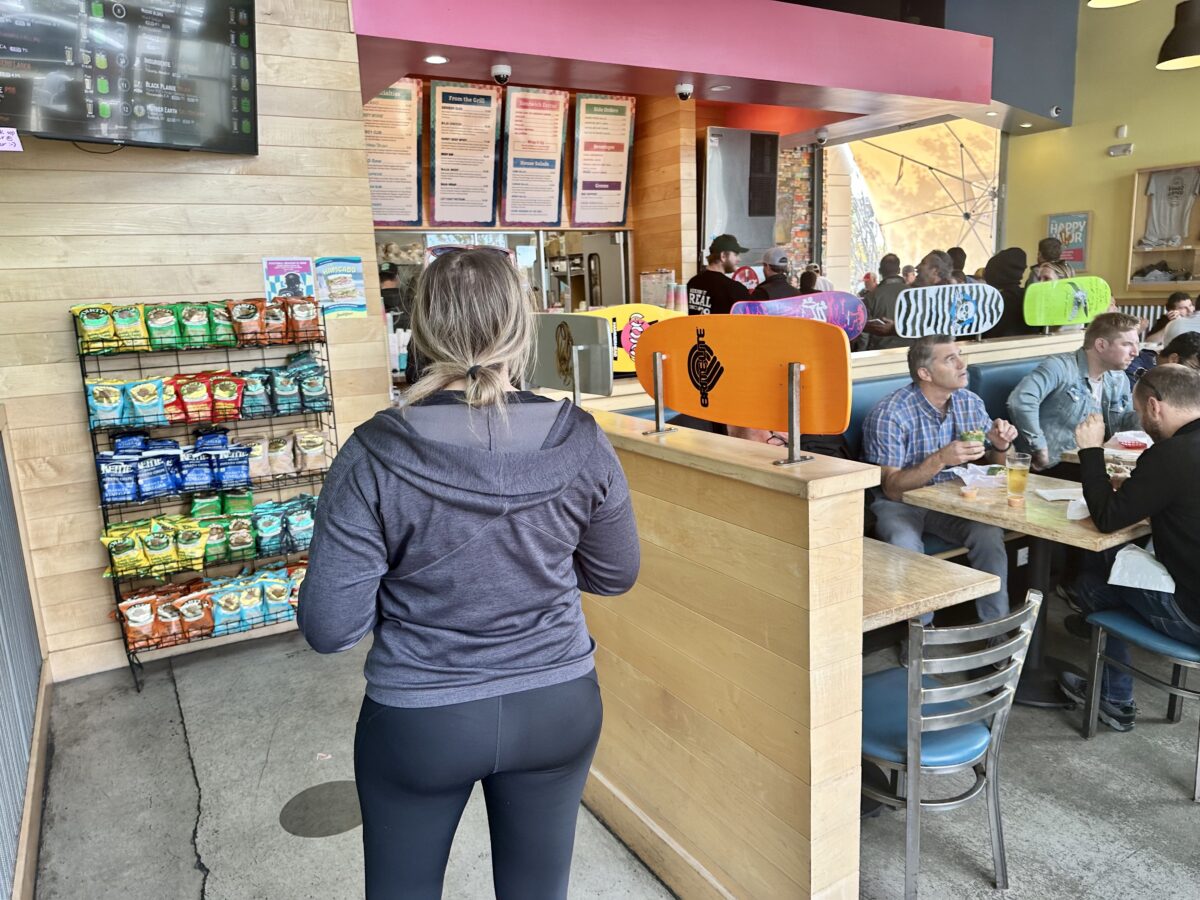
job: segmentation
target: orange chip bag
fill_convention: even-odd
[[[289,332],[286,306],[283,299],[267,300],[263,308],[263,326],[265,334],[265,343],[272,344],[281,344],[289,342]]]
[[[148,649],[158,645],[158,640],[155,632],[156,620],[156,609],[158,598],[154,592],[132,595],[121,601],[118,606],[124,628],[127,648],[131,650]]]
[[[239,344],[245,346],[261,345],[268,342],[263,318],[265,302],[262,298],[245,300],[232,300],[227,302],[233,327]]]
[[[287,299],[290,327],[291,341],[298,343],[313,341],[320,341],[322,337],[319,306],[313,297],[303,297]]]

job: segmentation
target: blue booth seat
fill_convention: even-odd
[[[912,379],[906,376],[889,376],[862,380],[853,382],[852,389],[850,424],[843,436],[847,444],[852,459],[861,459],[862,449],[862,428],[866,417],[877,404],[892,392],[910,383]]]
[[[974,365],[968,366],[968,389],[982,398],[990,418],[1009,418],[1007,403],[1010,394],[1023,377],[1029,373],[1041,362],[1041,358],[1026,359]]]

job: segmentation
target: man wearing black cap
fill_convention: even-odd
[[[799,290],[791,285],[787,278],[788,268],[788,257],[785,249],[777,247],[766,251],[762,260],[764,279],[750,294],[750,298],[756,300],[777,300],[798,295]]]
[[[743,285],[728,277],[738,266],[741,254],[749,248],[742,247],[733,235],[723,234],[714,239],[709,249],[706,268],[688,281],[688,311],[690,315],[729,314],[733,303],[749,299],[749,293]]]

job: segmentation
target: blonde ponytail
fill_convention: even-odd
[[[476,409],[495,407],[504,417],[509,379],[518,379],[526,373],[532,357],[534,326],[532,303],[522,290],[513,264],[501,254],[479,249],[455,251],[436,258],[422,274],[417,285],[412,312],[412,341],[424,362],[419,381],[404,393],[404,407],[414,405],[459,379],[466,379],[465,403]]]

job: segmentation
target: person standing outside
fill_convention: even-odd
[[[734,302],[751,299],[745,286],[729,277],[739,266],[741,253],[747,252],[748,248],[741,246],[734,235],[724,234],[715,238],[710,245],[705,269],[690,279],[687,284],[688,292],[688,315],[729,314]]]
[[[1133,391],[1133,403],[1144,428],[1155,442],[1142,455],[1131,476],[1115,490],[1107,474],[1103,446],[1107,429],[1103,417],[1091,413],[1075,430],[1084,498],[1094,524],[1102,533],[1112,533],[1150,517],[1155,554],[1176,584],[1174,593],[1108,584],[1109,572],[1099,566],[1087,568],[1075,582],[1071,591],[1085,615],[1107,609],[1127,609],[1137,614],[1155,630],[1182,642],[1200,646],[1200,474],[1194,461],[1200,456],[1200,370],[1166,363],[1144,374]],[[1136,716],[1132,677],[1107,663],[1103,672],[1099,718],[1115,730],[1125,733],[1134,727]],[[1064,694],[1082,704],[1088,693],[1088,680],[1064,671],[1058,680]],[[1105,652],[1120,662],[1131,664],[1130,650],[1123,640],[1109,633]]]
[[[944,251],[936,250],[930,252],[918,263],[916,279],[911,285],[899,284],[889,285],[886,292],[882,286],[876,290],[874,303],[868,307],[870,317],[864,330],[871,336],[868,345],[869,350],[913,346],[914,339],[897,337],[895,323],[896,310],[899,293],[907,287],[916,288],[952,284],[952,261]],[[883,263],[881,258],[881,273]]]
[[[823,268],[819,263],[810,263],[807,267],[808,270],[813,272],[816,278],[815,285],[817,292],[835,291],[833,283],[829,278],[825,276]]]
[[[1000,577],[1000,590],[975,601],[981,621],[997,619],[1008,612],[1008,558],[1000,528],[902,503],[904,492],[955,478],[948,469],[981,460],[1001,465],[1017,431],[1007,420],[990,420],[982,399],[967,389],[967,365],[953,336],[936,335],[919,338],[908,350],[908,365],[913,382],[885,397],[868,415],[863,426],[863,460],[882,467],[881,487],[870,507],[876,518],[875,534],[880,540],[923,554],[923,534],[927,532],[967,548],[970,566]],[[927,625],[932,616],[922,617]]]
[[[892,252],[881,257],[878,268],[880,280],[877,286],[865,299],[869,320],[865,329],[869,337],[867,344],[868,349],[884,349],[891,346],[903,346],[908,343],[894,337],[894,324],[896,304],[899,293],[910,285],[902,276],[899,257]]]
[[[1105,313],[1096,317],[1085,330],[1082,348],[1077,351],[1048,357],[1018,383],[1008,398],[1009,415],[1019,431],[1018,449],[1031,454],[1033,469],[1041,471],[1059,465],[1063,451],[1074,448],[1075,427],[1091,413],[1101,413],[1107,429],[1106,439],[1119,431],[1137,428],[1137,420],[1125,371],[1139,352],[1138,319],[1121,313]]]
[[[762,262],[765,279],[750,293],[750,300],[773,300],[796,296],[799,292],[788,280],[789,260],[785,249],[777,247],[765,251]]]
[[[907,286],[912,286],[916,280],[917,274],[917,268],[911,265],[905,265],[902,269],[901,274]]]
[[[307,574],[299,595],[298,626],[318,653],[343,652],[373,633],[364,672],[368,682],[355,737],[355,774],[362,813],[366,898],[439,898],[454,832],[474,786],[481,781],[488,811],[496,895],[505,898],[566,898],[580,798],[601,730],[602,706],[580,591],[616,596],[629,590],[639,573],[639,542],[626,479],[612,447],[591,416],[574,406],[512,389],[511,378],[526,368],[532,349],[534,314],[508,258],[478,249],[445,253],[424,270],[414,300],[413,331],[426,360],[421,380],[408,391],[403,408],[384,410],[354,432],[328,471],[317,512]]]

